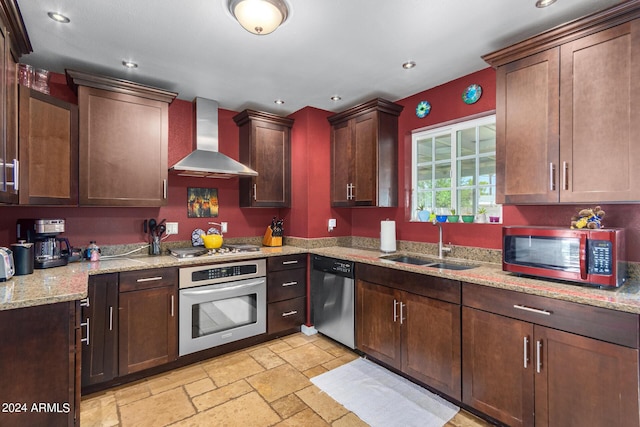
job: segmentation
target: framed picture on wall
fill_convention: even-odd
[[[218,199],[218,191],[214,188],[187,188],[187,214],[189,218],[199,218],[218,217],[218,210],[219,206]]]

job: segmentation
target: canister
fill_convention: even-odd
[[[15,268],[15,276],[32,274],[34,270],[34,243],[28,243],[21,239],[18,243],[11,244],[11,249],[13,252]]]

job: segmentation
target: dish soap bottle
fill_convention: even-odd
[[[86,251],[86,258],[90,260],[91,261],[98,261],[100,258],[100,249],[97,245],[95,241],[90,241],[90,243]]]

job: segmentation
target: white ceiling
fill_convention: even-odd
[[[561,0],[546,9],[536,9],[534,0],[288,0],[290,15],[286,22],[272,34],[258,37],[246,31],[231,17],[225,0],[18,0],[34,52],[21,58],[21,62],[62,73],[67,68],[109,75],[178,92],[178,98],[190,101],[197,96],[218,100],[221,108],[237,111],[250,108],[286,115],[307,106],[337,112],[377,96],[395,101],[487,67],[481,56],[563,23],[619,3],[619,0]],[[59,12],[70,18],[70,24],[60,24],[47,17],[49,11]],[[124,59],[139,63],[138,69],[126,70],[121,64]],[[400,65],[409,59],[418,63],[414,69],[404,70]],[[343,99],[335,103],[328,98],[339,94]],[[273,104],[276,99],[285,100],[283,105]]]

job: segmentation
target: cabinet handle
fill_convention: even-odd
[[[396,322],[398,317],[397,314],[397,308],[398,302],[395,298],[394,300],[393,311],[393,320],[394,324]]]
[[[167,194],[168,190],[167,179],[163,179],[163,199],[167,199]]]
[[[90,346],[90,318],[87,318],[85,323],[81,323],[80,326],[83,327],[83,326],[86,327],[87,335],[86,333],[86,338],[82,338],[81,341],[82,342],[86,343],[86,345]]]
[[[555,191],[556,188],[555,183],[555,167],[553,163],[549,163],[549,174],[550,191]]]
[[[80,306],[83,307],[90,307],[89,297],[87,297],[85,298],[80,300]]]
[[[109,309],[110,310],[109,315],[109,330],[112,331],[113,331],[113,306],[110,306]]]
[[[528,356],[529,339],[526,335],[523,339],[523,354],[524,368],[527,368],[528,366],[529,357]]]
[[[170,313],[171,317],[174,317],[174,295],[171,295],[170,298]]]
[[[539,340],[536,343],[536,371],[537,373],[541,373],[542,363],[541,357],[542,349],[542,342],[543,341]]]
[[[254,201],[257,200],[257,184],[254,183],[253,186],[253,197]]]
[[[298,260],[292,260],[288,261],[283,261],[282,264],[284,265],[288,265],[297,264],[298,262]]]
[[[404,321],[405,319],[406,321],[406,317],[404,317],[404,309],[406,306],[407,305],[401,302],[400,303],[400,324],[402,325]]]
[[[13,159],[13,186],[15,191],[19,191],[19,160],[17,159]]]
[[[286,317],[294,315],[298,313],[298,311],[294,310],[288,312],[282,313],[282,317]]]
[[[346,199],[349,200],[350,200],[350,184],[347,184],[346,187]]]
[[[568,164],[565,160],[565,162],[563,162],[563,168],[562,175],[563,173],[562,180],[562,189],[564,190],[568,190]]]
[[[542,309],[538,309],[522,305],[515,304],[517,305],[512,306],[517,309],[535,313],[545,315],[549,315],[549,317],[552,313],[552,312]]]
[[[282,284],[282,287],[286,287],[296,285],[299,283],[297,281],[293,281],[291,282],[286,282]]]
[[[135,280],[139,283],[143,282],[147,282],[161,280],[164,278],[161,276],[153,276],[155,277],[142,278]]]

